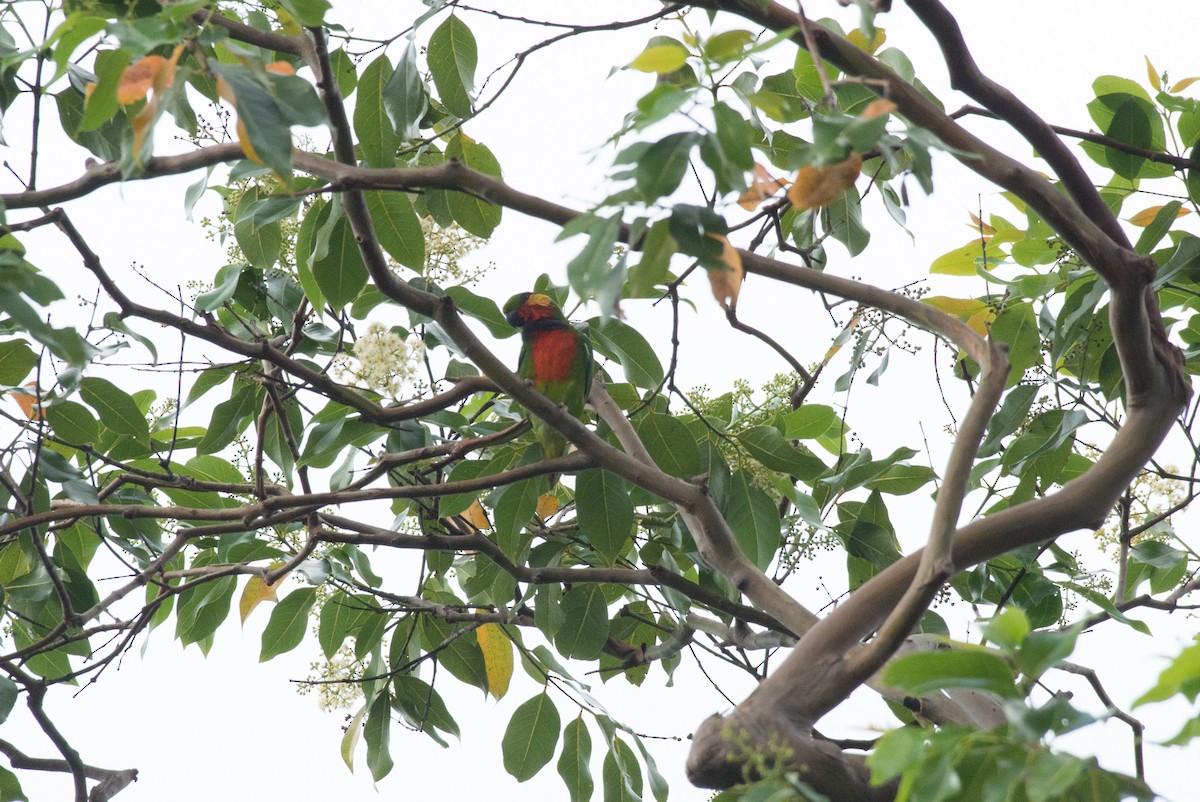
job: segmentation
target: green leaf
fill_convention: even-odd
[[[605,802],[640,802],[643,783],[640,767],[632,750],[623,740],[613,737],[611,741],[611,747],[602,764],[602,774]]]
[[[1136,252],[1143,255],[1148,254],[1152,251],[1171,228],[1182,205],[1181,201],[1171,201],[1158,210],[1151,222],[1139,237],[1135,247]]]
[[[264,83],[267,79],[247,67],[234,64],[215,64],[214,69],[230,88],[236,99],[238,120],[242,123],[251,146],[262,163],[281,176],[291,175],[292,141],[288,118],[268,89],[269,83]]]
[[[279,0],[279,4],[289,12],[303,27],[318,27],[323,25],[325,14],[331,7],[329,0]]]
[[[228,616],[231,600],[237,585],[235,577],[225,577],[214,581],[208,582],[180,594],[178,604],[176,637],[185,645],[200,642],[210,637]]]
[[[810,482],[827,470],[825,464],[808,450],[795,447],[784,438],[777,429],[771,426],[754,426],[738,434],[737,439],[750,455],[767,468]]]
[[[577,477],[575,493],[579,526],[591,544],[609,565],[614,564],[629,542],[634,524],[634,508],[624,481],[612,473],[598,469],[581,472]]]
[[[0,343],[0,385],[16,386],[26,378],[38,361],[37,355],[24,340],[8,340]]]
[[[312,273],[325,299],[335,310],[339,310],[354,300],[366,285],[368,278],[368,273],[352,229],[347,218],[343,214],[334,223],[328,239],[328,252],[321,258],[313,260]]]
[[[587,300],[594,299],[601,295],[612,272],[610,268],[620,231],[621,213],[617,212],[607,218],[603,218],[590,215],[583,219],[591,222],[585,230],[589,238],[581,252],[568,263],[567,270],[569,284],[581,298]]]
[[[45,409],[46,418],[56,435],[71,445],[94,445],[99,438],[99,423],[83,404],[68,400],[61,400]]]
[[[450,714],[442,697],[433,686],[415,676],[400,674],[392,678],[394,694],[392,703],[408,720],[412,727],[424,732],[445,748],[446,743],[437,733],[437,729],[459,737],[460,731],[457,723]]]
[[[345,639],[353,633],[363,617],[369,615],[375,615],[368,608],[379,608],[373,598],[364,594],[350,595],[342,591],[335,591],[322,605],[318,630],[318,642],[326,658],[330,659],[344,643]]]
[[[685,424],[673,416],[649,412],[636,421],[634,425],[636,433],[657,465],[668,474],[682,478],[691,478],[700,472],[699,454],[696,442]]]
[[[862,221],[861,203],[857,193],[852,189],[844,193],[826,207],[825,212],[828,216],[829,223],[828,230],[833,237],[845,245],[851,256],[856,256],[865,250],[870,240],[870,233]]]
[[[1026,369],[1039,365],[1042,361],[1040,337],[1032,304],[1028,302],[1008,303],[999,313],[991,328],[991,338],[1009,345],[1008,356],[1011,368],[1007,386],[1012,387],[1019,383]]]
[[[725,516],[742,550],[751,561],[763,571],[768,567],[782,542],[781,523],[778,508],[768,495],[754,484],[749,474],[739,470],[733,476],[729,486],[725,508]]]
[[[135,438],[138,442],[149,445],[149,429],[145,418],[133,398],[109,381],[98,377],[84,377],[80,383],[80,395],[84,402],[94,409],[106,428],[114,433],[128,435]]]
[[[367,743],[367,762],[373,778],[377,782],[389,774],[394,765],[390,752],[389,744],[391,715],[391,705],[388,692],[384,689],[371,703],[364,730],[364,736]]]
[[[404,51],[401,56],[394,71],[383,92],[383,105],[398,136],[402,140],[410,139],[418,135],[420,122],[428,108],[428,95],[417,64],[417,47],[414,39],[410,37]]]
[[[486,201],[475,195],[462,192],[451,192],[446,196],[449,210],[455,221],[470,233],[485,239],[491,236],[502,217],[502,207]],[[452,137],[446,148],[446,157],[458,160],[467,167],[488,176],[501,177],[501,170],[498,161],[487,147],[473,140],[460,131]]]
[[[629,64],[630,68],[643,72],[653,72],[661,75],[674,72],[684,65],[688,57],[688,53],[681,44],[661,44],[650,46],[645,49]]]
[[[468,26],[455,15],[450,15],[433,33],[429,42],[427,56],[432,78],[437,88],[443,105],[453,114],[463,120],[472,116],[472,96],[474,89],[474,75],[477,63],[477,47],[475,39]]]
[[[359,79],[354,111],[353,126],[358,137],[363,159],[368,166],[380,168],[393,167],[400,140],[385,109],[385,90],[393,76],[393,69],[385,53],[381,54],[363,70]]]
[[[883,475],[864,484],[869,489],[893,495],[905,495],[916,491],[936,478],[936,474],[930,467],[919,465],[897,464],[888,469]]]
[[[692,149],[701,139],[695,132],[680,132],[667,136],[655,143],[642,154],[635,171],[635,182],[643,200],[649,203],[674,192],[679,186],[687,170]]]
[[[425,265],[425,239],[421,224],[408,197],[400,192],[368,191],[363,194],[380,244],[389,255],[402,265],[421,272]]]
[[[299,645],[308,629],[309,615],[316,598],[316,587],[302,587],[292,592],[275,606],[262,636],[262,645],[260,655],[260,662],[264,662]]]
[[[602,322],[598,317],[588,321],[588,330],[596,351],[603,355],[617,360],[621,365],[629,382],[640,388],[652,390],[657,389],[664,379],[663,368],[654,349],[640,332],[619,320],[611,319]]]
[[[520,705],[515,711],[507,727],[501,743],[504,766],[507,772],[521,782],[533,778],[552,758],[559,738],[560,716],[554,704],[547,693],[541,693]]]
[[[0,678],[0,723],[5,722],[13,709],[19,695],[19,689],[15,682],[6,676]]]
[[[555,645],[563,656],[589,660],[597,659],[609,635],[610,623],[607,611],[607,601],[599,584],[576,584],[563,595],[561,606],[565,619],[555,638]]]
[[[590,802],[594,791],[594,783],[590,770],[592,740],[581,714],[565,726],[563,733],[563,746],[557,765],[558,771],[567,787],[570,802]]]
[[[984,625],[984,635],[1002,648],[1011,649],[1020,645],[1030,633],[1031,629],[1028,618],[1020,607],[1010,606],[1004,609]]]
[[[1152,124],[1149,116],[1152,112],[1146,108],[1143,102],[1137,99],[1131,98],[1118,106],[1105,133],[1109,137],[1138,148],[1150,149],[1153,143],[1152,134]],[[1132,180],[1137,178],[1146,158],[1107,145],[1103,151],[1109,166],[1119,176]]]
[[[461,286],[454,286],[447,289],[446,293],[454,302],[456,307],[463,312],[481,322],[485,325],[491,335],[499,339],[505,339],[514,335],[517,331],[507,321],[494,300],[475,294],[465,287]]]
[[[131,58],[130,53],[120,50],[102,50],[96,53],[95,61],[96,83],[95,88],[87,97],[78,131],[84,132],[97,130],[116,114],[119,107],[117,100],[117,90],[120,78]]]
[[[1017,692],[1013,670],[1001,656],[990,651],[977,649],[939,649],[934,651],[905,655],[893,661],[884,669],[883,682],[887,685],[906,691],[916,696],[937,692],[947,687],[959,687],[992,692],[1003,697],[1014,697]]]
[[[241,195],[233,212],[235,238],[244,255],[251,265],[263,270],[273,267],[279,259],[282,247],[282,229],[278,220],[262,225],[251,212],[263,200],[267,197],[265,191],[260,198],[260,190],[252,185]]]

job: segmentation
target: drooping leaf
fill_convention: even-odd
[[[494,623],[484,623],[475,631],[483,657],[488,681],[488,691],[497,701],[507,693],[514,666],[512,642],[499,625]]]
[[[504,766],[507,772],[522,783],[538,773],[552,758],[559,738],[560,716],[553,702],[547,693],[541,693],[525,702],[516,709],[507,727],[501,743]]]

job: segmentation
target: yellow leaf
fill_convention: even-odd
[[[143,144],[148,133],[152,130],[153,124],[157,116],[158,100],[154,96],[131,121],[131,125],[134,135],[132,149],[135,161],[139,166],[142,162],[141,155]]]
[[[1168,90],[1173,94],[1180,92],[1187,88],[1200,79],[1200,77],[1188,77],[1177,82]]]
[[[486,512],[478,500],[475,500],[469,508],[463,513],[463,517],[473,526],[477,529],[482,530],[489,529],[491,525]]]
[[[984,249],[990,238],[974,240],[963,246],[940,256],[931,263],[930,273],[962,276],[969,276],[976,275],[976,260],[981,258],[984,253]]]
[[[890,100],[883,98],[877,98],[869,103],[860,114],[861,119],[871,119],[888,114],[896,110],[899,106]]]
[[[944,296],[933,296],[922,299],[923,302],[946,313],[960,318],[964,318],[974,315],[983,310],[991,308],[988,304],[977,299],[961,299]]]
[[[1160,75],[1154,67],[1147,56],[1144,56],[1150,84],[1155,91],[1161,91],[1162,88]]]
[[[263,601],[278,601],[276,592],[284,577],[269,585],[259,576],[251,576],[242,592],[239,602],[240,619],[243,624],[251,612]],[[272,569],[278,567],[278,563],[271,565]]]
[[[539,496],[537,500],[536,511],[536,515],[544,521],[548,519],[558,512],[560,505],[559,500],[556,495],[550,493],[546,493]]]
[[[787,184],[785,180],[772,177],[764,166],[756,162],[753,171],[753,177],[751,185],[738,199],[738,205],[747,211],[752,211],[761,203]]]
[[[861,170],[862,158],[856,153],[851,153],[849,157],[841,162],[817,168],[807,165],[801,168],[787,195],[794,207],[801,210],[824,207],[836,200],[847,190],[852,187]]]
[[[514,663],[512,643],[501,627],[495,623],[484,623],[476,629],[476,636],[483,655],[489,693],[497,700],[501,699],[507,692],[514,668]]]
[[[872,40],[868,42],[865,35],[861,29],[853,29],[847,34],[846,38],[855,45],[869,53],[875,53],[887,39],[885,32],[882,28],[876,27],[874,33]]]
[[[719,258],[726,268],[710,268],[706,270],[714,296],[723,309],[735,309],[741,284],[744,277],[744,270],[740,255],[723,235],[711,233],[707,235],[719,241],[722,245],[722,252]]]
[[[644,72],[653,72],[659,74],[671,73],[683,66],[687,59],[688,55],[687,51],[676,45],[669,44],[646,47],[629,65],[632,69]]]
[[[990,324],[995,320],[996,316],[995,312],[991,308],[987,308],[971,316],[965,321],[968,327],[981,336],[988,337]]]
[[[13,393],[13,398],[27,418],[31,420],[40,420],[44,419],[44,414],[40,405],[40,394],[38,391],[36,382],[30,382],[25,385],[26,388],[31,388],[26,392],[19,392]]]
[[[1159,205],[1147,208],[1127,218],[1128,222],[1139,227],[1145,227],[1152,223],[1160,211],[1165,207]],[[1175,216],[1177,219],[1190,213],[1190,209],[1181,205]]]
[[[264,163],[255,150],[249,138],[247,130],[240,116],[236,124],[236,129],[241,147],[245,156],[251,161],[262,166]]]

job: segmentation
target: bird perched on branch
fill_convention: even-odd
[[[523,344],[516,373],[549,399],[562,405],[575,417],[581,417],[590,388],[594,364],[591,344],[585,334],[571,324],[554,301],[546,294],[525,292],[514,296],[506,303],[503,310],[508,323],[522,331]],[[567,453],[568,440],[547,423],[535,416],[530,419],[533,430],[545,458],[550,459]]]

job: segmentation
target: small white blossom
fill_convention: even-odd
[[[351,376],[366,385],[392,396],[396,395],[403,383],[414,379],[423,355],[423,345],[418,341],[406,341],[381,323],[375,322],[369,325],[365,333],[353,344],[353,354],[359,364],[355,368],[347,355],[340,355],[334,359],[333,368],[339,374]]]

